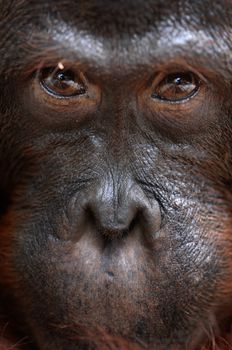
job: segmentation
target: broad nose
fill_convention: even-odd
[[[87,203],[86,210],[90,216],[92,221],[94,224],[97,231],[104,235],[114,237],[131,231],[136,227],[141,230],[154,233],[160,229],[161,221],[161,217],[160,208],[157,200],[153,199],[152,200],[147,197],[142,189],[136,184],[131,184],[128,180],[122,184],[118,186],[112,183],[108,183],[104,186],[97,187],[96,190],[92,192]]]

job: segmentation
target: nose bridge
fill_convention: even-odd
[[[119,92],[119,88],[117,86],[113,90],[112,85],[107,92],[107,99],[104,100],[108,102],[103,102],[102,113],[99,118],[99,127],[104,129],[105,138],[106,142],[105,144],[107,148],[106,157],[106,164],[110,165],[107,171],[108,175],[107,176],[109,180],[112,172],[116,171],[116,175],[114,175],[115,181],[113,182],[117,183],[116,178],[120,179],[120,170],[122,174],[125,170],[127,157],[124,156],[128,153],[130,147],[128,143],[130,136],[130,115],[131,103],[125,103],[126,95],[125,89],[122,87]]]

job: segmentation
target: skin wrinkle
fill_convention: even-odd
[[[33,33],[31,47],[25,48],[26,54],[31,63],[30,52],[32,56],[32,59],[36,61],[36,56],[33,50],[36,48],[39,60],[44,56],[46,60],[46,53],[51,53],[56,61],[59,57],[69,61],[70,57],[77,62],[85,62],[91,65],[98,65],[101,70],[108,66],[113,59],[119,67],[126,62],[133,67],[134,65],[138,64],[136,57],[138,57],[140,66],[149,65],[157,57],[165,61],[169,58],[170,60],[178,54],[183,57],[187,57],[189,62],[193,61],[192,56],[194,48],[196,58],[200,59],[203,65],[207,63],[207,66],[212,62],[212,67],[223,59],[223,63],[226,64],[227,70],[230,66],[231,58],[230,50],[223,38],[226,36],[221,33],[220,42],[216,43],[213,37],[206,35],[203,30],[195,33],[191,30],[180,27],[173,32],[172,28],[168,29],[165,22],[163,26],[164,30],[160,35],[161,39],[156,42],[154,53],[149,57],[144,56],[144,61],[141,61],[141,53],[148,47],[153,47],[154,36],[154,32],[148,32],[142,37],[134,36],[128,45],[127,39],[121,44],[123,46],[127,45],[127,51],[122,52],[122,58],[115,56],[114,51],[118,52],[118,48],[110,47],[104,43],[104,39],[93,37],[88,33],[81,31],[76,31],[64,24],[61,30],[63,24],[59,23],[58,29],[53,28],[50,35],[46,39],[47,43],[45,49],[43,49],[44,43],[44,35]],[[216,57],[220,55],[215,63],[211,60]],[[188,54],[191,49],[191,58]],[[204,53],[202,56],[202,48],[204,48]],[[229,34],[228,29],[224,33]],[[88,62],[90,56],[92,61]],[[208,57],[211,58],[209,63]],[[49,48],[48,52],[46,48]]]
[[[1,206],[0,244],[2,253],[0,257],[0,314],[10,322],[5,337],[13,342],[26,334],[33,343],[31,350],[92,350],[124,350],[142,348],[149,350],[211,350],[220,345],[220,337],[231,342],[229,330],[232,312],[231,255],[231,133],[232,129],[231,114],[230,25],[230,4],[226,1],[187,1],[135,0],[111,1],[95,0],[7,1],[0,0],[0,31],[1,35],[0,56],[0,198],[6,198]],[[56,67],[60,62],[69,70],[82,73],[86,78],[87,95],[69,98],[57,97],[56,90],[48,96],[46,88],[41,89],[41,70],[51,65]],[[202,84],[196,96],[172,103],[151,98],[156,88],[155,79],[160,72],[167,81],[174,72],[178,75],[190,71]],[[169,93],[176,96],[179,87],[174,86]],[[108,225],[112,217],[116,229],[111,230]]]
[[[224,28],[220,33],[220,40],[215,42],[215,27],[211,36],[212,29],[209,33],[203,29],[194,33],[194,27],[189,26],[188,22],[177,24],[173,32],[173,22],[176,23],[176,18],[171,19],[167,18],[159,24],[158,35],[156,31],[149,31],[140,35],[134,34],[128,43],[127,32],[125,35],[125,39],[121,41],[123,47],[127,46],[127,50],[122,52],[122,64],[128,63],[133,67],[136,63],[138,56],[140,65],[150,65],[151,60],[155,60],[160,57],[165,60],[169,57],[169,59],[174,58],[179,51],[182,57],[188,56],[188,53],[191,49],[191,58],[193,47],[197,58],[201,53],[202,60],[202,48],[204,48],[205,61],[208,65],[212,60],[212,56],[215,57],[219,54],[218,62],[212,63],[212,67],[218,66],[214,63],[220,62],[222,57],[226,58],[227,69],[231,61],[231,53],[225,40],[229,35],[228,27]],[[57,57],[63,57],[64,59],[72,57],[77,61],[85,62],[90,57],[93,65],[96,64],[101,68],[107,67],[110,61],[115,59],[119,68],[121,65],[120,56],[113,53],[121,51],[115,46],[116,42],[113,42],[113,47],[106,44],[109,42],[100,36],[93,36],[89,33],[66,23],[61,20],[52,17],[50,20],[49,31],[42,35],[34,29],[32,29],[30,41],[22,37],[22,41],[31,43],[32,47],[27,48],[25,53],[31,63],[30,52],[32,53],[32,58],[36,60],[34,51],[37,47],[39,58],[43,57],[42,53],[46,54],[46,48],[50,48],[48,52],[52,52],[51,47],[58,48]],[[154,52],[148,61],[147,55],[140,55],[148,47],[153,47],[154,40],[154,36],[161,38],[156,43]],[[47,42],[46,46],[44,51],[44,34]],[[28,30],[23,36],[28,36]],[[144,62],[140,60],[144,56]],[[183,13],[179,20],[185,15]],[[194,26],[194,21],[190,24]],[[209,62],[208,55],[211,59]],[[70,50],[70,54],[66,53]]]

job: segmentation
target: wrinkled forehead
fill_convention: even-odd
[[[219,1],[205,0],[173,0],[169,1],[157,0],[69,0],[51,0],[47,1],[23,0],[12,0],[11,3],[0,0],[0,8],[5,6],[9,16],[9,24],[12,20],[15,25],[7,29],[7,36],[12,31],[12,38],[17,35],[17,40],[24,42],[23,44],[19,43],[19,50],[25,47],[25,42],[31,46],[27,50],[27,58],[37,50],[39,56],[45,50],[53,48],[61,48],[61,57],[86,62],[94,62],[100,67],[106,67],[114,65],[136,66],[138,63],[146,65],[153,64],[168,56],[197,56],[200,51],[206,59],[213,57],[221,61],[222,54],[230,60],[231,42],[231,24],[232,2],[228,0]],[[18,33],[22,33],[19,38]]]

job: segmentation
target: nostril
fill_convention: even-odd
[[[94,212],[90,206],[88,206],[85,208],[85,212],[88,223],[92,226],[97,226],[97,222],[96,217],[94,213]]]
[[[138,225],[140,218],[139,219],[139,214],[137,214],[132,220],[129,226],[129,227],[128,231],[130,232],[134,230],[136,226],[137,225]]]

